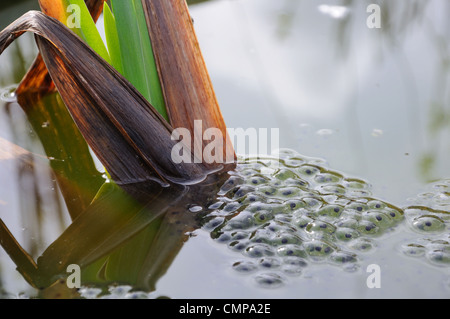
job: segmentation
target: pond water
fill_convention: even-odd
[[[262,175],[266,180],[260,188],[245,191],[242,180],[236,184],[235,194],[219,193],[218,200],[236,206],[228,211],[220,205],[209,210],[203,226],[195,230],[178,250],[148,297],[201,298],[450,298],[449,238],[450,186],[450,92],[449,88],[450,34],[450,4],[447,0],[387,1],[241,0],[209,0],[189,5],[202,50],[227,126],[231,128],[279,128],[281,149],[292,149],[281,154],[286,176],[276,175],[268,162],[252,161],[251,167],[242,160],[233,176],[239,176],[251,186],[251,177]],[[32,37],[22,37],[0,57],[0,84],[3,96],[0,105],[0,217],[27,252],[36,260],[71,222],[48,163],[59,159],[48,159],[35,131],[7,89],[19,82],[36,53]],[[252,218],[261,218],[261,211],[247,209],[233,219],[227,214],[241,210],[238,192],[242,188],[245,195],[263,196],[264,221],[275,220],[285,226],[270,241],[279,239],[282,243],[246,243],[239,252],[232,239],[220,241],[220,235],[254,240],[253,233],[265,233],[264,224],[255,222],[245,228],[242,224],[246,210]],[[7,297],[36,294],[4,251],[0,249],[0,293]],[[0,5],[0,23],[2,29],[19,15],[35,6],[35,0]],[[309,205],[308,198],[320,197],[320,208],[296,207],[289,220],[281,221],[276,205],[290,205],[293,198]],[[367,27],[367,6],[376,2],[382,10],[381,29]],[[378,265],[381,272],[381,288],[369,288],[370,265]],[[356,226],[349,221],[348,214],[361,214]],[[112,291],[114,296],[125,296],[127,286]],[[263,186],[292,192],[279,196]],[[212,216],[220,220],[212,226],[207,224]],[[321,208],[340,215],[330,218]],[[382,230],[372,236],[372,224]],[[344,193],[337,199],[340,189],[337,184],[344,185]],[[315,175],[303,176],[309,167]],[[95,294],[95,290],[86,289],[84,295]],[[379,226],[380,216],[389,222]],[[293,181],[310,183],[298,186]],[[359,239],[354,245],[352,236]],[[292,226],[297,237],[292,237]]]

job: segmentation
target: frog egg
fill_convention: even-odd
[[[223,224],[224,220],[224,218],[222,217],[217,217],[210,219],[207,223],[203,225],[203,229],[208,230],[206,231],[211,231]]]
[[[383,202],[378,200],[372,200],[367,203],[370,209],[375,210],[383,209],[386,208],[386,203]]]
[[[366,190],[362,190],[346,188],[347,189],[346,196],[350,198],[356,199],[358,198],[371,196],[372,194],[370,191]]]
[[[262,202],[263,200],[263,198],[261,196],[254,193],[250,193],[245,196],[239,199],[237,202],[239,206],[240,207],[244,205],[248,205],[254,203]]]
[[[223,229],[226,230],[230,230],[247,229],[253,227],[255,224],[255,219],[252,213],[247,211],[243,211],[228,221],[225,225]]]
[[[254,215],[255,221],[258,224],[266,223],[274,218],[273,214],[270,211],[262,210],[260,211],[259,211]]]
[[[373,240],[366,238],[360,237],[348,243],[348,247],[356,251],[363,252],[368,252],[372,250],[375,246],[375,244],[373,241]]]
[[[263,226],[264,228],[265,229],[271,232],[275,235],[276,234],[280,232],[295,232],[295,228],[288,227],[288,225],[286,225],[275,220],[273,220]]]
[[[412,257],[416,257],[423,256],[425,253],[426,249],[423,245],[411,243],[410,244],[404,245],[401,247],[401,251],[406,255]]]
[[[301,208],[305,208],[307,204],[303,201],[298,199],[290,199],[284,203],[284,208],[285,206],[284,212],[291,212],[297,210]]]
[[[387,207],[384,209],[384,213],[388,215],[393,221],[398,222],[403,220],[404,219],[404,215],[403,211],[389,207]]]
[[[336,225],[339,228],[349,228],[355,230],[357,229],[359,225],[358,220],[355,219],[350,217],[346,217],[345,219],[342,219],[337,222]]]
[[[230,233],[232,239],[234,240],[238,240],[247,239],[249,237],[249,233],[244,231],[235,231]]]
[[[294,198],[298,198],[301,191],[299,188],[295,187],[283,187],[278,190],[278,194],[277,192],[279,198],[287,199]]]
[[[221,195],[228,193],[229,191],[234,189],[237,186],[242,184],[244,180],[243,178],[236,176],[231,176],[223,185],[220,190],[218,194]]]
[[[340,227],[336,230],[335,235],[338,240],[340,240],[346,242],[353,240],[359,237],[360,236],[359,232],[354,229],[350,228],[342,227]]]
[[[321,207],[324,203],[321,199],[313,197],[303,197],[302,199],[306,204],[308,209],[317,209]]]
[[[363,203],[359,202],[353,202],[349,204],[344,208],[352,210],[359,213],[362,213],[368,210],[369,208],[369,206]]]
[[[380,229],[374,222],[366,220],[361,220],[359,223],[357,230],[362,234],[373,235],[379,233]]]
[[[298,157],[294,157],[287,159],[279,161],[287,167],[294,168],[296,168],[300,166],[305,163],[305,160]]]
[[[273,173],[273,177],[279,180],[284,181],[289,178],[295,179],[299,176],[292,171],[291,170],[282,168],[283,169],[279,169],[274,175]]]
[[[339,183],[342,179],[344,177],[340,174],[336,173],[325,172],[327,173],[320,173],[316,175],[315,174],[314,180],[316,183],[323,184],[335,184]]]
[[[258,175],[254,175],[247,179],[246,178],[246,183],[252,186],[256,186],[263,185],[267,184],[269,181],[269,179],[265,177]]]
[[[314,238],[322,238],[325,236],[333,234],[336,230],[335,226],[329,223],[319,220],[315,220],[307,225],[305,229],[307,233],[313,237]]]
[[[362,219],[369,221],[373,223],[380,228],[384,229],[393,226],[394,224],[393,220],[386,214],[381,211],[377,211],[371,210],[369,211],[364,213],[362,217],[364,218]]]
[[[262,195],[267,197],[268,196],[276,196],[277,194],[278,188],[273,186],[263,186],[258,188],[258,192],[262,194]]]
[[[432,215],[423,215],[413,219],[412,223],[412,227],[416,230],[420,232],[440,232],[444,230],[445,228],[445,223],[443,220],[436,216]]]
[[[302,274],[303,268],[295,265],[285,264],[284,263],[281,267],[281,271],[285,274],[289,276],[298,276]]]
[[[225,202],[223,201],[218,201],[213,203],[208,206],[208,209],[213,210],[218,210],[224,207],[225,206]]]
[[[272,245],[277,246],[289,244],[301,244],[302,240],[297,235],[283,232],[283,233],[278,234],[271,240]]]
[[[255,188],[251,186],[243,185],[245,186],[240,186],[234,190],[237,190],[234,192],[233,199],[238,199],[243,197],[249,193],[251,193],[255,192]]]
[[[267,229],[263,228],[256,228],[250,235],[250,239],[252,242],[259,243],[263,243],[270,244],[271,242],[272,237],[274,236],[273,232]]]
[[[240,273],[250,273],[255,271],[259,268],[258,267],[254,262],[245,260],[244,261],[240,261],[236,262],[232,265],[232,268],[236,271]]]
[[[329,259],[332,263],[342,265],[344,264],[355,263],[358,261],[356,255],[348,252],[340,251],[334,251],[329,257]]]
[[[343,211],[343,207],[336,205],[328,205],[324,207],[323,207],[318,211],[318,215],[323,217],[324,216],[334,219],[336,219],[341,215]]]
[[[248,243],[247,241],[242,241],[234,240],[228,244],[228,246],[231,250],[236,251],[245,251],[243,250],[247,247]]]
[[[255,280],[258,285],[265,288],[277,288],[285,284],[285,280],[283,277],[276,273],[264,273],[256,276],[255,275]]]
[[[365,190],[369,188],[370,186],[368,183],[364,181],[359,179],[349,178],[345,178],[343,182],[343,186],[354,190]]]
[[[308,216],[304,215],[299,215],[301,216],[294,217],[292,220],[292,224],[296,227],[300,229],[302,229],[306,228],[308,224],[314,222],[314,219]]]
[[[275,216],[274,220],[279,223],[282,224],[288,224],[292,221],[292,217],[286,214],[279,214]]]
[[[439,266],[447,266],[447,268],[450,264],[450,251],[443,249],[432,249],[434,250],[427,251],[426,254],[427,259],[432,263]]]
[[[309,187],[309,183],[306,181],[300,178],[292,179],[293,178],[289,178],[284,181],[284,185],[289,186],[295,186],[300,187],[303,189],[307,190]]]
[[[346,189],[341,185],[323,185],[316,188],[320,193],[326,195],[330,194],[345,195],[346,193]]]
[[[274,254],[273,250],[272,250],[271,246],[270,246],[266,244],[252,244],[246,248],[244,252],[244,254],[252,258],[259,258],[265,256],[273,256]]]
[[[281,262],[279,259],[271,257],[263,257],[265,258],[261,258],[258,262],[259,267],[263,268],[264,269],[273,269],[278,268],[281,266]]]
[[[322,241],[317,240],[309,242],[308,242],[304,244],[305,250],[309,256],[314,258],[313,259],[313,260],[318,261],[321,260],[313,257],[320,257],[320,258],[325,257],[331,254],[334,250],[329,244]]]
[[[438,265],[442,265],[446,266],[450,265],[450,246],[449,242],[442,240],[434,240],[426,246],[427,252],[426,250],[426,255],[429,260],[434,264]]]
[[[217,234],[213,233],[213,231],[210,236],[218,242],[221,243],[225,243],[229,242],[232,238],[230,234],[227,232],[218,232]],[[214,236],[213,234],[214,234],[216,235]]]
[[[277,254],[282,257],[296,256],[299,257],[306,257],[305,251],[303,249],[300,245],[290,244],[286,244],[288,245],[283,245],[278,247],[277,250]]]
[[[232,213],[233,213],[239,209],[242,205],[236,202],[228,202],[223,208],[221,212],[221,215],[228,215]]]
[[[320,171],[319,167],[314,166],[305,164],[296,169],[297,174],[301,177],[310,178],[308,177],[313,177]]]
[[[308,264],[306,260],[304,258],[296,256],[288,256],[284,257],[283,260],[282,260],[285,265],[297,266],[295,267],[303,268],[307,266]]]

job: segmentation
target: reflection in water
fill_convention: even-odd
[[[199,225],[194,213],[190,213],[188,209],[193,202],[203,207],[215,193],[215,185],[219,187],[221,175],[214,175],[200,185],[163,188],[155,182],[147,182],[134,185],[127,185],[127,194],[113,183],[103,183],[104,179],[95,167],[87,146],[77,129],[64,105],[56,94],[42,97],[36,93],[18,97],[34,133],[23,140],[33,140],[34,135],[40,139],[47,157],[50,161],[51,175],[47,169],[51,181],[56,180],[73,222],[39,257],[35,263],[32,256],[38,256],[37,243],[42,243],[38,236],[44,233],[41,223],[42,199],[38,189],[45,179],[37,177],[35,160],[31,153],[25,153],[25,159],[19,162],[19,183],[23,181],[20,193],[26,200],[22,202],[24,206],[24,216],[36,230],[32,235],[25,251],[11,233],[3,222],[0,224],[2,246],[17,266],[18,270],[33,287],[40,289],[50,287],[50,293],[64,294],[57,289],[65,286],[59,284],[58,278],[67,276],[67,267],[72,264],[78,264],[82,270],[82,282],[94,284],[126,283],[146,291],[153,290],[156,280],[164,274],[191,231],[195,230]],[[59,212],[55,219],[63,220],[58,193],[51,192]],[[18,124],[17,118],[9,122]]]

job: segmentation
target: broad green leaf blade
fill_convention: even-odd
[[[109,54],[103,41],[99,33],[95,23],[86,5],[84,0],[68,0],[69,4],[74,6],[74,10],[72,14],[74,16],[74,20],[80,19],[79,24],[80,30],[77,32],[81,32],[82,38],[88,43],[91,48],[95,51],[104,59],[111,64]],[[76,23],[74,28],[72,27],[73,30],[77,29]],[[68,23],[65,24],[70,27]],[[71,20],[68,18],[68,22]]]
[[[139,29],[140,41],[142,48],[146,76],[149,84],[150,96],[151,97],[150,102],[167,121],[168,119],[167,112],[161,85],[150,38],[141,0],[133,0],[135,8],[136,16]]]
[[[123,75],[124,74],[120,46],[115,19],[107,3],[105,1],[103,10],[104,16],[104,21],[105,33],[107,42],[108,50],[111,60],[112,64],[115,68],[117,70]]]
[[[111,3],[116,22],[123,64],[124,75],[153,106],[152,86],[155,86],[154,90],[161,89],[156,87],[160,80],[154,64],[154,59],[147,27],[141,16],[136,12],[137,5],[135,0],[124,1],[122,0],[112,0]],[[165,107],[161,100],[162,92],[155,95],[155,100],[160,105],[154,105],[160,114],[167,120],[168,119]]]

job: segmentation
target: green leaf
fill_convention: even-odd
[[[72,5],[77,5],[80,9],[80,24],[79,22],[80,29],[76,33],[80,32],[82,37],[90,47],[102,57],[106,61],[111,64],[111,60],[107,49],[101,37],[89,11],[84,1],[85,0],[67,0]],[[73,14],[77,13],[76,9]],[[71,29],[76,29],[75,27]]]
[[[112,64],[117,71],[124,75],[120,45],[117,30],[115,18],[111,11],[111,9],[105,1],[103,10],[104,18],[104,22],[105,32],[109,54],[111,59]]]
[[[127,1],[119,0],[111,0],[112,9],[115,17],[122,58],[124,75],[138,90],[158,111],[168,122],[168,118],[158,74],[142,5],[139,0],[131,0]]]

